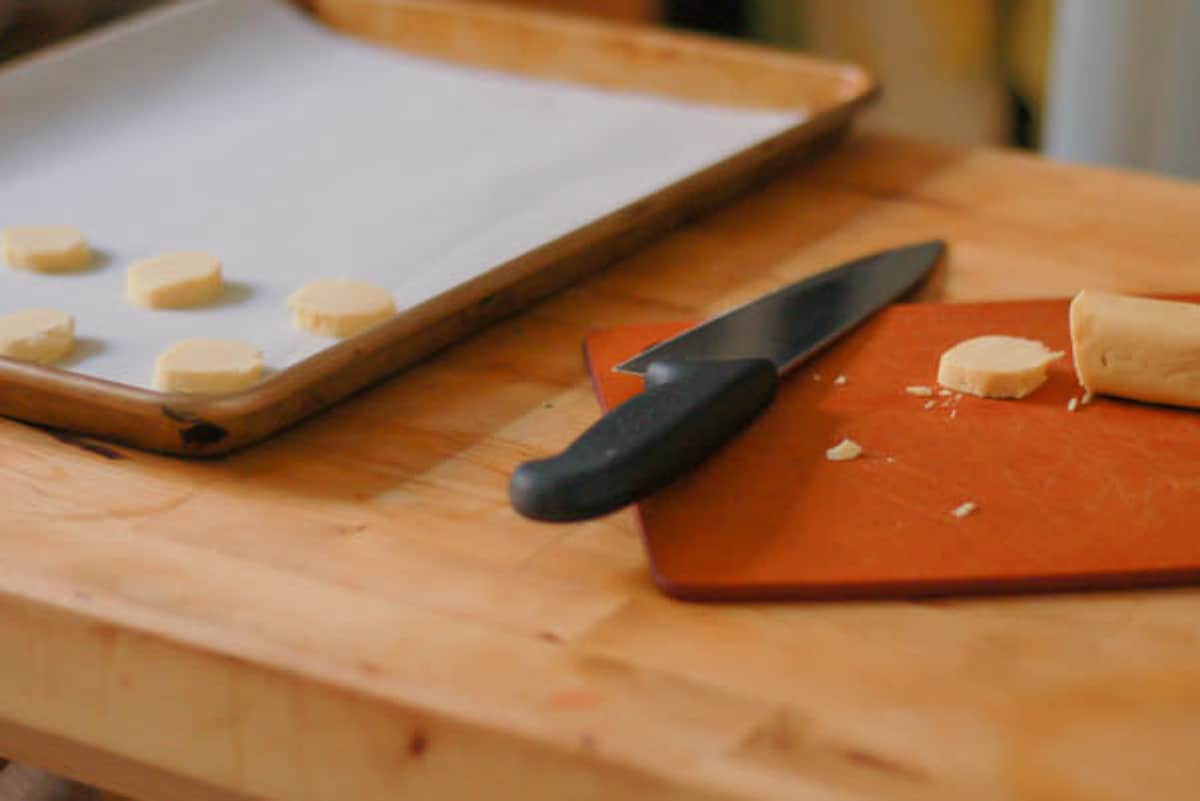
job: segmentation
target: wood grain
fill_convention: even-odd
[[[115,447],[109,456],[15,422],[0,422],[0,643],[0,752],[138,798],[564,799],[1189,799],[1200,779],[1192,751],[1200,733],[1200,591],[1180,590],[976,600],[699,606],[670,601],[654,591],[628,514],[575,526],[538,525],[516,517],[505,502],[506,477],[518,461],[562,447],[598,415],[580,356],[580,339],[594,326],[706,315],[856,254],[901,241],[941,235],[951,242],[948,261],[925,292],[928,300],[1062,296],[1084,285],[1147,292],[1198,292],[1200,187],[1160,179],[1056,165],[998,151],[965,151],[864,135],[807,167],[781,172],[771,184],[568,290],[262,446],[220,461],[184,462]]]
[[[650,29],[493,6],[413,0],[307,0],[302,4],[324,22],[372,41],[443,60],[583,84],[728,105],[804,111],[803,121],[518,257],[504,262],[360,335],[335,344],[247,390],[219,397],[160,393],[42,366],[0,359],[0,411],[6,416],[166,453],[190,456],[214,456],[252,445],[609,264],[693,216],[737,196],[785,163],[803,160],[837,139],[878,90],[872,79],[857,68],[808,57]]]

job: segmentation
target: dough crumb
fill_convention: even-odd
[[[287,303],[293,312],[295,325],[302,330],[338,338],[345,338],[361,332],[392,317],[396,312],[391,293],[382,288],[359,280],[347,278],[333,278],[311,282],[292,294]]]
[[[938,404],[933,400],[929,400],[923,405],[926,410],[932,409]]]
[[[75,319],[66,312],[50,309],[30,309],[0,316],[0,356],[31,363],[51,364],[62,359],[74,349]]]
[[[845,375],[838,375],[833,381],[834,384],[839,385],[844,385],[847,383],[847,379]]]
[[[940,389],[937,394],[943,397],[947,397],[953,394],[950,389]]]
[[[826,450],[826,458],[831,461],[844,461],[856,459],[862,454],[862,448],[859,444],[848,438],[845,438],[835,446]]]
[[[1067,406],[1067,410],[1070,412],[1074,412],[1077,410],[1079,403],[1079,399],[1075,397],[1069,399]]]
[[[885,457],[885,462],[889,464],[893,464],[896,462],[896,458],[892,456],[889,456]]]
[[[962,519],[975,512],[978,508],[978,506],[975,502],[967,501],[955,508],[951,513],[956,518]]]
[[[126,285],[127,297],[133,303],[142,307],[159,309],[192,307],[210,302],[218,297],[223,289],[222,264],[217,257],[202,252],[173,252],[134,262],[127,270]]]
[[[1066,355],[1061,351],[1051,351],[1042,342],[1013,336],[987,335],[966,340],[955,345],[941,355],[938,368],[938,383],[946,388],[986,398],[1020,399],[1028,395],[1043,384],[1047,378],[1048,365]]]
[[[193,339],[176,343],[161,354],[155,363],[154,386],[161,391],[201,394],[211,394],[232,392],[252,386],[260,379],[264,371],[262,356],[259,350],[246,342],[230,339]]]
[[[1090,404],[1094,398],[1094,393],[1090,390],[1086,390],[1080,400],[1080,404],[1081,406]]]
[[[92,259],[92,252],[82,232],[73,226],[59,225],[24,225],[7,228],[0,236],[0,247],[8,264],[13,267],[42,272],[61,272],[79,269],[88,265]]]
[[[950,419],[954,419],[956,417],[958,409],[952,409],[950,412],[949,417]]]
[[[907,394],[920,397],[929,397],[933,395],[933,389],[928,386],[923,386],[916,385],[912,386],[907,386],[905,390]]]

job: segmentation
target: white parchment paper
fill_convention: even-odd
[[[74,313],[81,345],[67,369],[132,385],[148,387],[155,357],[168,343],[195,336],[238,336],[261,347],[270,368],[282,370],[332,343],[291,328],[286,295],[308,280],[337,275],[355,276],[389,287],[404,310],[797,123],[798,115],[695,105],[447,65],[376,47],[325,29],[279,0],[197,0],[174,5],[0,74],[0,226],[43,223],[77,224],[103,256],[93,270],[49,277],[0,266],[0,313],[44,305]],[[164,250],[206,249],[223,259],[229,289],[221,302],[205,309],[147,312],[124,301],[124,273],[129,262]]]

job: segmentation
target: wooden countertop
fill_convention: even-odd
[[[862,136],[596,277],[262,446],[223,461],[188,463],[0,422],[0,754],[144,798],[262,798],[763,799],[1161,799],[1186,797],[1200,781],[1192,750],[1200,738],[1200,592],[1188,590],[925,602],[704,606],[670,602],[652,588],[628,513],[577,526],[540,525],[518,518],[506,504],[506,477],[518,461],[562,447],[598,415],[580,360],[580,339],[590,326],[704,315],[873,248],[940,235],[950,242],[949,260],[925,292],[929,301],[1066,295],[1084,286],[1143,291],[1200,291],[1200,187],[1147,177],[1053,165],[1027,157]]]

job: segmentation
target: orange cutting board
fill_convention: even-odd
[[[1066,300],[974,304],[900,304],[884,310],[842,341],[784,377],[776,401],[753,425],[698,467],[636,507],[654,579],[668,595],[691,600],[843,598],[1147,586],[1190,582],[1200,578],[1200,413],[1102,398],[1071,413],[1067,402],[1081,394],[1072,370]],[[905,392],[908,385],[934,385],[939,353],[960,340],[989,333],[1029,336],[1065,353],[1042,388],[1019,402],[952,396],[916,397]],[[613,328],[589,336],[584,349],[602,407],[609,409],[641,391],[641,378],[612,372],[612,366],[687,327],[687,323]],[[828,462],[824,451],[845,436],[863,445],[864,454],[854,461]],[[961,519],[951,511],[970,500],[977,510]]]

